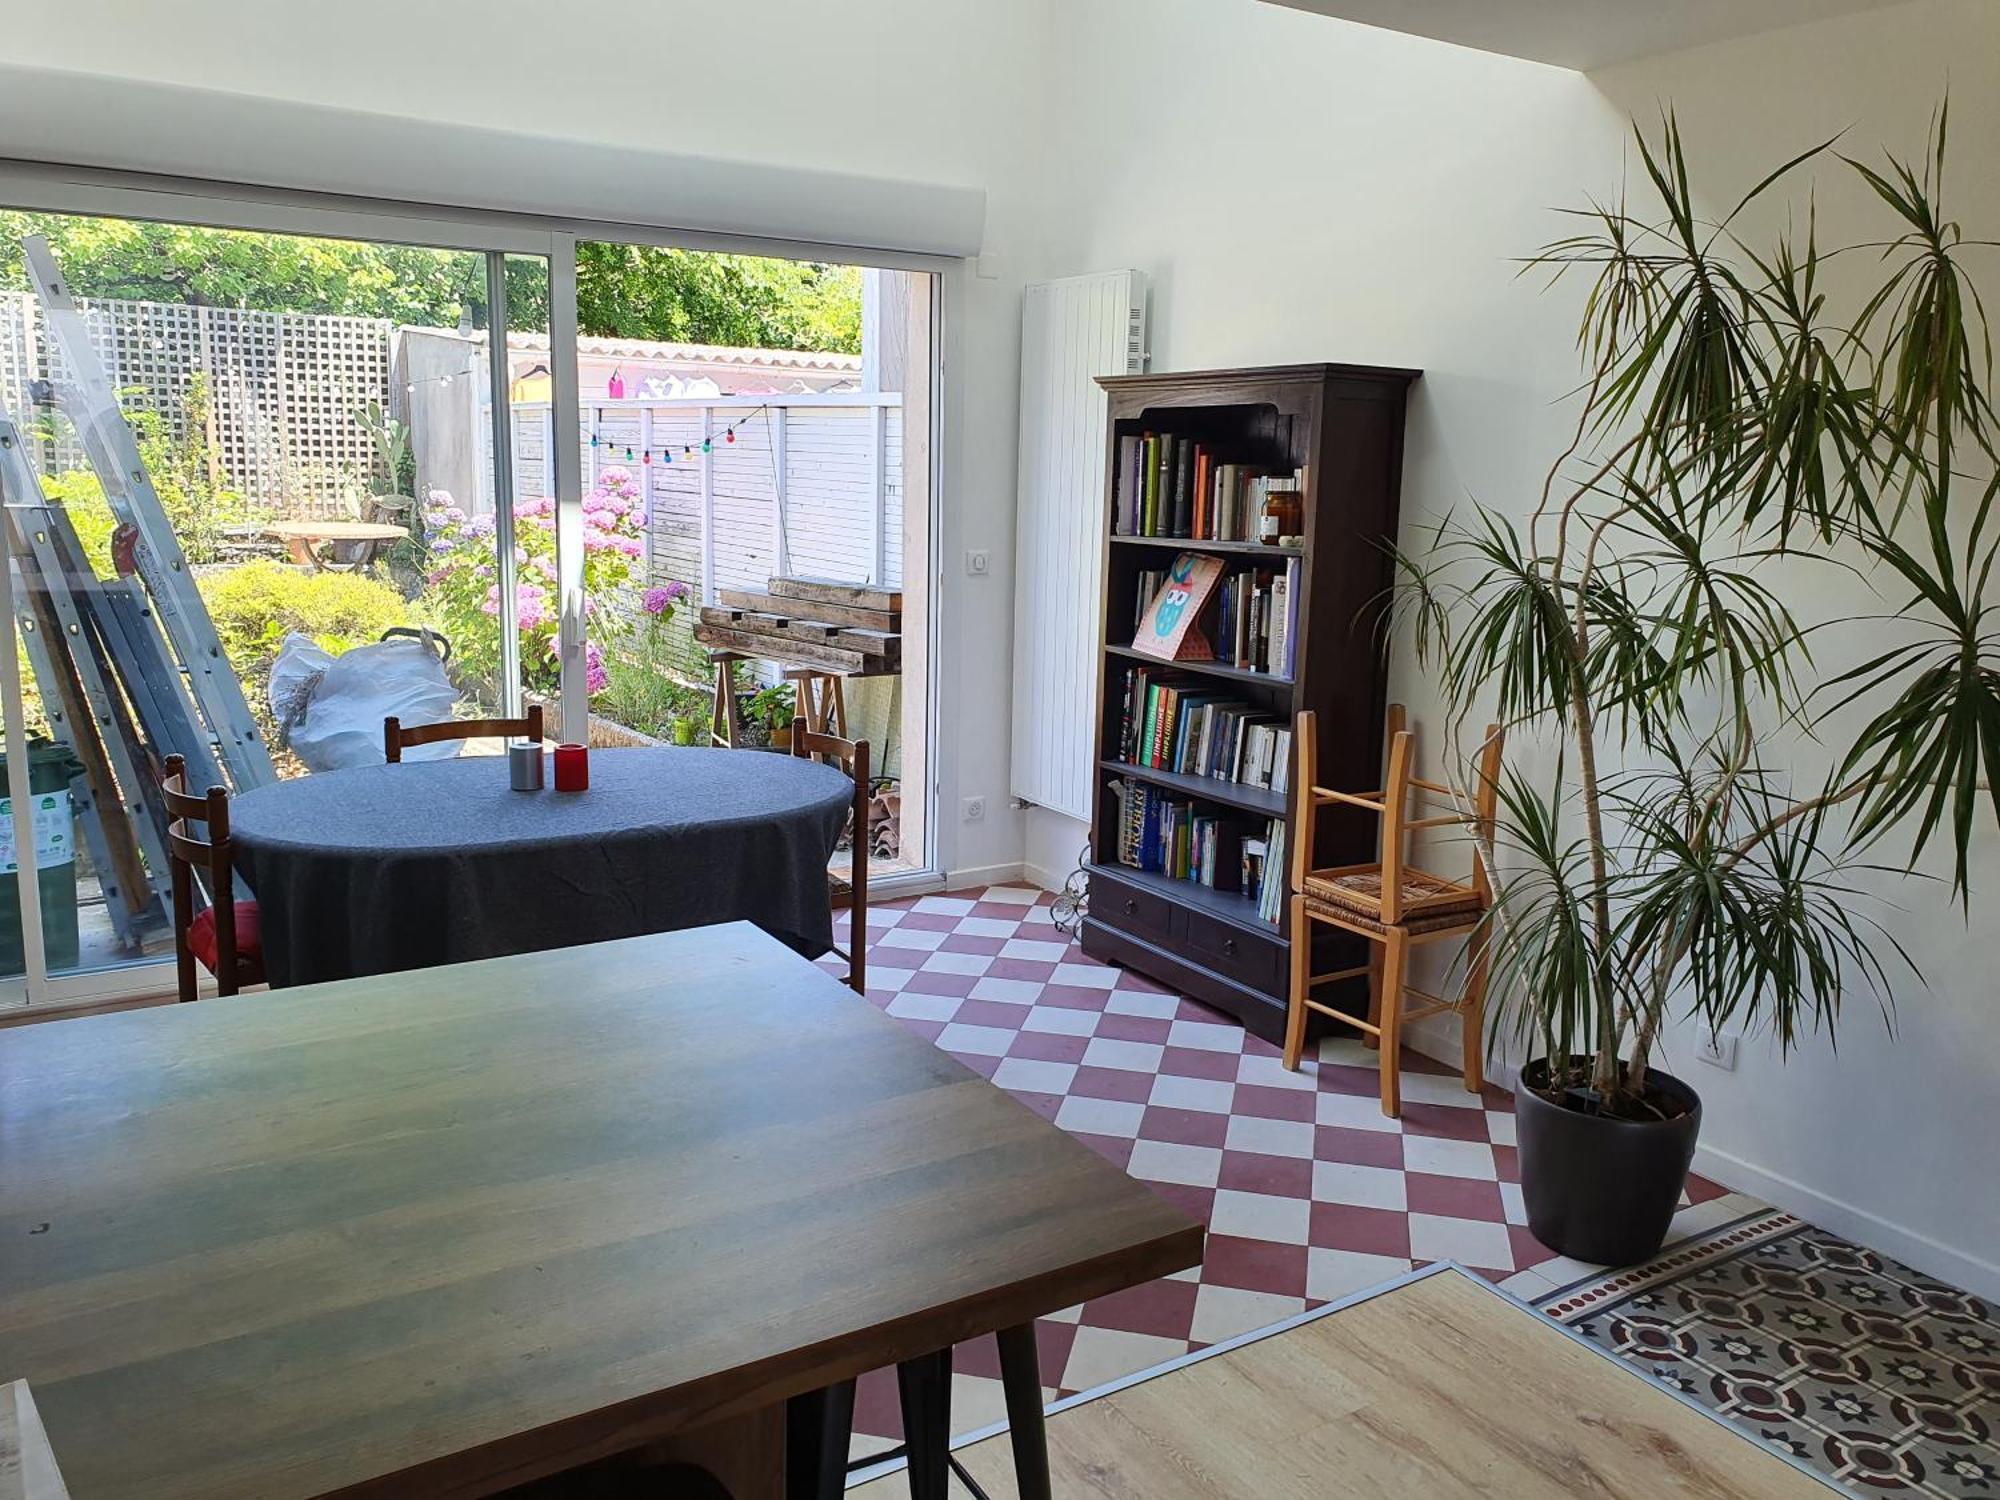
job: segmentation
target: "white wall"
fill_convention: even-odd
[[[1042,218],[1034,197],[1036,95],[1048,21],[1043,7],[964,0],[763,0],[747,8],[694,0],[658,0],[608,13],[531,0],[346,0],[302,23],[299,9],[258,0],[187,0],[167,26],[149,0],[69,0],[58,19],[19,0],[0,0],[10,38],[8,61],[710,157],[983,188],[988,196],[985,256],[946,275],[944,514],[939,556],[956,560],[968,546],[990,549],[995,566],[981,581],[949,568],[941,605],[939,858],[948,871],[1018,870],[1021,820],[1004,811],[1009,698],[1019,289],[1038,254]],[[985,821],[961,824],[958,799],[976,791],[989,799]]]
[[[1423,367],[1411,410],[1403,532],[1471,496],[1525,514],[1566,434],[1559,401],[1574,384],[1575,292],[1517,278],[1512,261],[1559,232],[1549,208],[1617,187],[1628,113],[1652,119],[1659,101],[1676,103],[1691,147],[1730,200],[1766,165],[1847,125],[1852,148],[1920,150],[1928,112],[1951,73],[1958,208],[1972,233],[2000,233],[2000,180],[1990,161],[2000,130],[2000,29],[1993,6],[1937,0],[1701,50],[1591,78],[1237,0],[1093,0],[1063,8],[1053,55],[1063,62],[1052,136],[1051,275],[1133,265],[1154,279],[1154,368],[1170,370],[1325,358]],[[1865,997],[1851,1000],[1838,1054],[1816,1040],[1781,1067],[1767,1041],[1749,1040],[1733,1075],[1694,1064],[1686,1027],[1669,1039],[1669,1062],[1690,1075],[1707,1099],[1702,1166],[1716,1175],[1989,1293],[2000,1290],[2000,1196],[1961,1164],[2000,1120],[2000,1015],[1962,920],[1935,889],[1903,885],[1890,927],[1922,960],[1931,986],[1899,989],[1899,1036],[1892,1042]],[[1082,825],[1036,813],[1027,832],[1029,867],[1067,871]],[[1392,661],[1392,695],[1434,719],[1435,697],[1405,652]],[[1975,917],[1992,918],[2000,842],[1985,835],[1975,866]],[[1805,614],[1839,604],[1803,578]],[[1853,195],[1823,191],[1822,223]],[[1988,304],[2000,310],[2000,282],[1988,280]]]

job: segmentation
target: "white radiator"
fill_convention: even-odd
[[[1089,817],[1097,645],[1106,545],[1106,397],[1095,376],[1141,372],[1146,361],[1146,286],[1142,273],[1122,270],[1031,285],[1024,291],[1019,451],[1011,791],[1026,802],[1084,820]]]

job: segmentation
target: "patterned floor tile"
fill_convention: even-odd
[[[1833,1478],[1873,1495],[1947,1497],[2000,1494],[2000,1319],[1983,1300],[1786,1214],[1765,1211],[1692,1243],[1671,1247],[1652,1265],[1613,1274],[1597,1273],[1550,1290],[1536,1305],[1581,1334]]]

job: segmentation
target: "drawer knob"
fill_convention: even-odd
[[[1130,898],[1126,898],[1124,904],[1124,911],[1128,914],[1136,914],[1138,907],[1136,900]]]
[[[1237,945],[1235,940],[1232,936],[1224,939],[1223,946],[1223,950],[1225,954],[1233,956],[1235,954]]]

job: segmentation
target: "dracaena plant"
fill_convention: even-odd
[[[1555,742],[1552,775],[1505,774],[1493,840],[1479,851],[1497,877],[1492,936],[1497,1019],[1551,1062],[1547,1091],[1623,1117],[1648,1117],[1647,1067],[1664,1017],[1683,1006],[1709,1026],[1768,1024],[1783,1047],[1836,1021],[1845,991],[1861,983],[1881,997],[1909,959],[1855,896],[1880,867],[1910,874],[1933,843],[1952,851],[1951,894],[1967,900],[1969,843],[2000,808],[2000,641],[1993,622],[1995,410],[1989,396],[1991,348],[1973,273],[1995,246],[1965,233],[1944,209],[1946,115],[1939,110],[1922,160],[1858,161],[1829,141],[1783,163],[1719,219],[1698,209],[1677,121],[1637,132],[1637,194],[1573,211],[1579,226],[1527,262],[1556,280],[1587,279],[1578,343],[1583,370],[1574,429],[1524,523],[1477,505],[1399,556],[1399,612],[1444,694],[1451,743],[1496,710],[1513,742]],[[1855,174],[1872,221],[1829,244],[1805,181],[1817,171]],[[1839,569],[1856,614],[1802,624],[1786,594],[1810,569]],[[1830,719],[1860,725],[1826,754],[1831,774],[1805,781],[1785,762]],[[1843,628],[1881,643],[1846,670],[1821,670],[1812,648]]]

